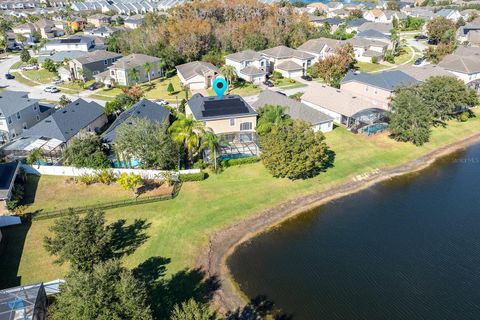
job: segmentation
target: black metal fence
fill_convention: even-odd
[[[180,191],[181,187],[181,182],[175,183],[171,193],[166,195],[155,196],[145,197],[139,197],[131,199],[109,202],[101,203],[85,206],[49,211],[44,211],[36,212],[31,215],[32,220],[41,220],[55,218],[65,215],[71,212],[79,213],[83,213],[89,210],[97,209],[102,210],[111,209],[129,206],[149,203],[173,199],[177,196]]]

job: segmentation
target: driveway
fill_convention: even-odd
[[[29,97],[36,99],[59,101],[60,97],[64,95],[73,101],[79,98],[81,98],[87,101],[94,101],[98,103],[103,106],[105,105],[106,101],[94,99],[87,97],[92,93],[88,91],[84,91],[77,94],[66,94],[61,92],[57,93],[47,93],[42,90],[49,85],[28,86],[19,82],[14,79],[8,81],[5,77],[5,74],[10,72],[11,66],[20,60],[20,56],[13,56],[9,58],[0,61],[0,87],[12,91],[24,91],[29,93]]]

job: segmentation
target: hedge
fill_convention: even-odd
[[[199,172],[199,173],[181,174],[179,176],[179,181],[182,182],[197,181],[201,181],[205,180],[207,176],[205,172]]]
[[[220,165],[226,167],[241,165],[246,164],[256,163],[256,162],[260,161],[260,158],[256,156],[250,156],[252,157],[239,158],[235,159],[223,160],[220,162]]]

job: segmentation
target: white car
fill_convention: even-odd
[[[54,93],[60,92],[60,90],[54,86],[49,86],[44,89],[45,92]]]
[[[57,79],[52,82],[54,84],[61,84],[65,82],[61,79]]]
[[[29,64],[31,65],[24,66],[20,69],[23,70],[38,70],[38,67],[39,66],[35,65]]]
[[[166,105],[170,104],[166,101],[162,99],[156,99],[154,102],[163,106]]]

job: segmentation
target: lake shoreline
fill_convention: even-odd
[[[226,262],[228,258],[235,250],[237,246],[264,232],[268,231],[287,220],[307,211],[320,206],[328,202],[360,191],[380,182],[399,176],[422,170],[429,166],[438,159],[480,142],[480,132],[454,143],[437,149],[421,157],[390,169],[382,169],[369,174],[367,173],[358,178],[358,176],[345,183],[340,184],[326,191],[318,192],[304,196],[285,202],[263,211],[249,218],[240,221],[222,230],[216,232],[210,236],[208,245],[198,259],[197,264],[206,271],[208,276],[216,276],[221,285],[214,295],[212,304],[218,312],[223,313],[243,307],[248,302],[231,275]]]

